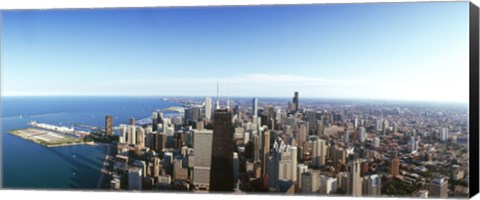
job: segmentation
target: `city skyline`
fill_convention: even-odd
[[[216,83],[221,82],[220,96],[270,97],[290,97],[292,91],[300,91],[302,98],[329,98],[468,102],[468,11],[468,4],[460,2],[445,3],[357,4],[347,5],[265,6],[158,8],[21,11],[2,11],[2,96],[67,96],[71,95],[152,96],[216,96]]]

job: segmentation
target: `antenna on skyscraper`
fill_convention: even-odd
[[[220,109],[219,96],[219,82],[217,79],[217,98],[216,105],[216,109]]]
[[[230,109],[229,93],[229,86],[227,83],[227,109]]]

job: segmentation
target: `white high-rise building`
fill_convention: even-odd
[[[444,142],[448,139],[448,129],[446,128],[441,128],[440,131],[440,139],[443,143]]]
[[[410,139],[410,143],[411,153],[415,153],[417,151],[418,147],[418,141],[415,140],[417,139],[413,136],[411,136]]]
[[[365,142],[366,138],[366,129],[363,127],[359,127],[358,130],[358,135],[360,142],[363,142],[361,143]]]
[[[120,131],[119,134],[119,143],[123,143],[122,144],[126,143],[127,131],[127,125],[123,124],[122,124],[120,125],[119,126]]]
[[[382,121],[381,119],[377,119],[376,122],[376,129],[378,132],[382,130],[382,124],[383,126]]]
[[[291,167],[292,173],[291,177],[293,182],[295,182],[297,179],[297,169],[296,171],[297,165],[297,147],[295,146],[290,146],[291,163]]]
[[[257,117],[258,115],[258,100],[257,98],[253,98],[252,103],[252,117]]]
[[[205,130],[193,130],[194,142],[194,152],[195,156],[194,163],[193,182],[196,189],[209,190],[210,177],[211,157],[212,153],[213,131],[204,129]]]
[[[374,147],[376,148],[380,147],[380,138],[379,137],[375,137],[373,143],[374,143]]]
[[[205,112],[205,116],[207,119],[211,119],[212,107],[212,99],[210,97],[206,97],[205,100],[205,108],[204,106]]]
[[[312,149],[313,147],[312,154],[312,165],[318,168],[324,165],[325,165],[325,163],[327,152],[327,145],[324,139],[315,138],[312,142]]]
[[[347,187],[347,194],[354,196],[354,197],[363,195],[362,194],[362,179],[360,175],[361,166],[360,165],[361,163],[359,159],[354,159],[356,160],[350,160],[347,166],[348,167],[349,177]]]
[[[335,193],[337,188],[337,178],[335,178],[327,176],[321,175],[320,178],[320,193],[322,194],[326,194]]]
[[[135,145],[136,143],[136,127],[135,125],[132,125],[128,126],[128,144],[132,144]]]
[[[168,127],[169,122],[168,119],[163,119],[162,128],[162,133],[167,135],[167,131],[169,126]]]

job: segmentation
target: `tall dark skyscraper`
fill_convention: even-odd
[[[210,186],[209,184],[210,191],[219,192],[224,192],[233,191],[234,184],[233,177],[233,136],[234,130],[232,122],[232,116],[231,112],[226,109],[217,109],[214,114],[213,129],[212,156],[211,166],[210,181]]]
[[[299,95],[297,91],[294,93],[294,96],[292,102],[294,105],[295,112],[296,111],[300,110],[299,109]]]
[[[112,120],[112,116],[110,115],[106,115],[105,118],[105,131],[106,135],[112,135],[113,133]]]

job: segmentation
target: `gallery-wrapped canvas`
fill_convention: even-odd
[[[203,6],[125,8],[1,10],[1,149],[2,189],[12,190],[123,191],[194,194],[200,193],[364,197],[429,198],[468,198],[478,192],[479,79],[478,44],[478,7],[467,1],[427,2],[273,5]]]

